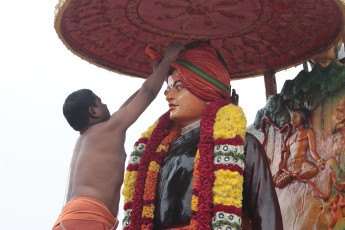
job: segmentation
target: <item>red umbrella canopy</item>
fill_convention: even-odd
[[[55,22],[55,27],[60,38],[70,50],[82,58],[99,66],[122,74],[145,78],[152,72],[151,60],[145,53],[145,48],[150,45],[163,54],[170,42],[174,40],[181,41],[184,45],[197,40],[209,41],[220,53],[228,65],[233,80],[258,75],[269,70],[277,71],[305,61],[321,51],[327,49],[339,39],[343,22],[342,17],[342,11],[335,0],[203,0],[59,0]]]

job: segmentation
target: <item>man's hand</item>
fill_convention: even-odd
[[[175,61],[180,52],[184,50],[185,49],[183,45],[179,42],[174,41],[172,42],[171,42],[166,51],[164,57],[164,59],[166,59],[171,62]]]

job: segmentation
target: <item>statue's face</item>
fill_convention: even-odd
[[[337,119],[342,120],[345,116],[345,99],[342,100],[337,104],[336,111],[335,115]]]
[[[294,127],[299,127],[301,124],[302,126],[303,120],[300,114],[298,113],[300,112],[294,111],[291,116],[291,123],[293,126]]]
[[[206,106],[206,102],[197,97],[185,88],[176,71],[174,71],[172,75],[168,79],[168,85],[167,89],[165,93],[167,102],[169,103],[170,119],[178,123],[182,127],[187,126],[199,120],[201,120],[203,112]]]

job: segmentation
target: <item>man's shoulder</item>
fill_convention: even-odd
[[[314,135],[314,133],[313,129],[309,128],[305,129],[304,132],[308,135]]]

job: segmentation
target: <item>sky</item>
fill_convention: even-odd
[[[62,114],[62,105],[67,95],[76,90],[83,88],[89,88],[102,98],[112,113],[116,111],[126,99],[140,87],[144,80],[127,76],[122,76],[90,64],[71,53],[58,38],[54,28],[54,11],[57,0],[38,0],[32,1],[18,0],[16,1],[3,1],[0,8],[0,95],[1,107],[0,118],[2,122],[0,129],[0,229],[13,230],[25,229],[30,230],[40,230],[51,229],[63,206],[70,162],[75,142],[79,134],[72,129],[65,120]],[[257,111],[265,106],[265,93],[264,80],[262,76],[251,79],[232,81],[232,86],[240,96],[240,104],[247,116],[247,125],[252,124]],[[168,109],[163,93],[165,85],[156,99],[135,123],[128,129],[125,147],[127,154],[130,154],[133,145],[143,131]],[[293,79],[303,67],[299,66],[276,74],[278,93],[287,79]],[[119,217],[123,216],[121,203]]]

